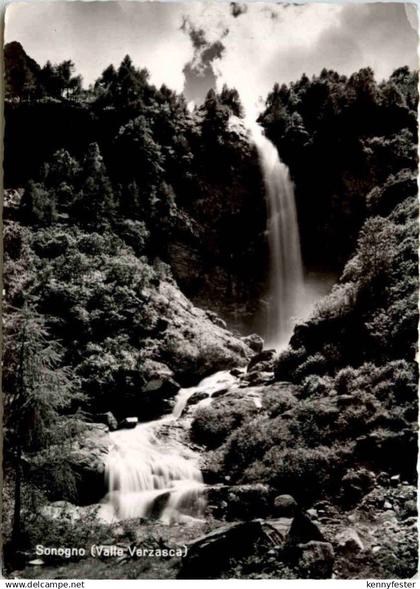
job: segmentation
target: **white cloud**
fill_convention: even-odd
[[[182,70],[194,54],[190,38],[180,28],[185,14],[195,26],[204,28],[208,41],[219,40],[228,27],[229,32],[223,39],[225,50],[223,58],[216,64],[220,77],[219,82],[237,87],[245,104],[250,108],[261,95],[265,97],[276,81],[287,82],[297,79],[304,71],[309,75],[318,72],[325,66],[347,74],[366,65],[372,65],[381,79],[397,67],[406,64],[416,68],[416,35],[405,14],[404,4],[316,4],[295,5],[250,3],[246,12],[234,18],[229,3],[190,2],[183,4],[175,2],[34,2],[14,5],[8,10],[5,41],[19,40],[30,55],[42,64],[48,59],[56,61],[72,58],[86,82],[92,82],[110,62],[117,66],[125,54],[130,54],[136,65],[150,69],[152,82],[158,85],[165,83],[178,91],[182,91],[184,80]]]

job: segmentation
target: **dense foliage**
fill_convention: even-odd
[[[264,288],[266,251],[264,239],[265,213],[262,181],[256,154],[241,127],[231,128],[230,115],[242,116],[242,108],[237,91],[226,87],[218,94],[211,90],[204,104],[191,113],[187,110],[184,98],[164,86],[159,89],[148,82],[149,74],[145,69],[138,70],[127,55],[117,70],[110,65],[90,90],[67,97],[65,91],[59,97],[53,93],[25,97],[13,90],[13,84],[9,84],[6,104],[5,165],[5,182],[7,187],[27,187],[24,199],[30,219],[44,225],[62,219],[63,214],[87,228],[105,220],[125,223],[126,219],[146,223],[150,238],[148,252],[169,263],[180,286],[187,295],[201,305],[209,306],[239,325],[243,320],[238,310],[242,305],[244,317],[254,315]],[[20,46],[12,44],[6,52],[6,69],[14,80],[17,76],[16,68],[23,76],[33,62]]]
[[[398,173],[403,169],[416,170],[417,120],[417,73],[401,66],[386,81],[376,82],[372,68],[364,68],[348,77],[326,69],[310,80],[306,75],[290,85],[275,85],[267,99],[266,108],[259,118],[268,135],[277,146],[281,157],[289,167],[295,184],[305,260],[321,265],[327,261],[340,269],[351,253],[366,211],[365,195],[376,186],[380,185],[392,174]]]

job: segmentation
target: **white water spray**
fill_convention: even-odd
[[[267,230],[270,253],[269,302],[264,338],[267,346],[280,349],[286,345],[293,331],[294,319],[302,310],[304,295],[303,270],[294,191],[288,168],[281,162],[276,148],[264,134],[262,128],[253,122],[250,126],[251,136],[257,148],[266,189],[267,211]]]
[[[182,415],[190,397],[196,392],[204,392],[208,395],[202,402],[209,400],[214,393],[231,387],[237,380],[225,370],[203,380],[195,387],[179,390],[172,414],[155,421],[139,424],[136,428],[118,430],[110,434],[112,445],[108,456],[106,475],[109,491],[100,513],[100,517],[108,521],[115,521],[133,518],[159,519],[163,523],[170,524],[194,517],[202,516],[205,505],[204,485],[196,455],[177,440],[173,430],[165,438],[158,434],[165,426],[176,429],[177,421]]]

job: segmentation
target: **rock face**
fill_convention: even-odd
[[[190,544],[187,556],[183,559],[178,578],[185,579],[234,578],[241,577],[241,568],[245,574],[245,578],[249,578],[247,559],[253,559],[253,570],[262,572],[256,578],[273,578],[281,578],[285,572],[293,578],[304,578],[323,579],[332,577],[335,556],[332,544],[322,539],[318,530],[318,537],[314,538],[313,529],[304,542],[298,542],[293,532],[294,519],[282,517],[274,519],[254,519],[248,522],[234,523],[217,529]]]
[[[173,371],[175,380],[183,386],[192,386],[206,376],[218,371],[246,365],[252,355],[252,351],[250,347],[219,324],[216,326],[214,316],[210,319],[207,312],[194,306],[179,290],[173,283],[162,281],[159,287],[159,291],[149,291],[150,301],[157,313],[166,319],[168,325],[159,342],[159,361],[163,363]]]
[[[77,479],[78,503],[82,505],[92,504],[100,501],[106,492],[105,481],[105,467],[110,441],[108,427],[102,424],[87,424],[86,432],[80,438],[70,456],[70,463],[78,476]]]

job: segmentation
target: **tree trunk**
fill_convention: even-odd
[[[14,546],[18,546],[20,541],[21,535],[21,497],[22,475],[22,453],[21,444],[19,443],[16,454],[15,477],[14,507],[13,520],[12,539],[12,543]]]

